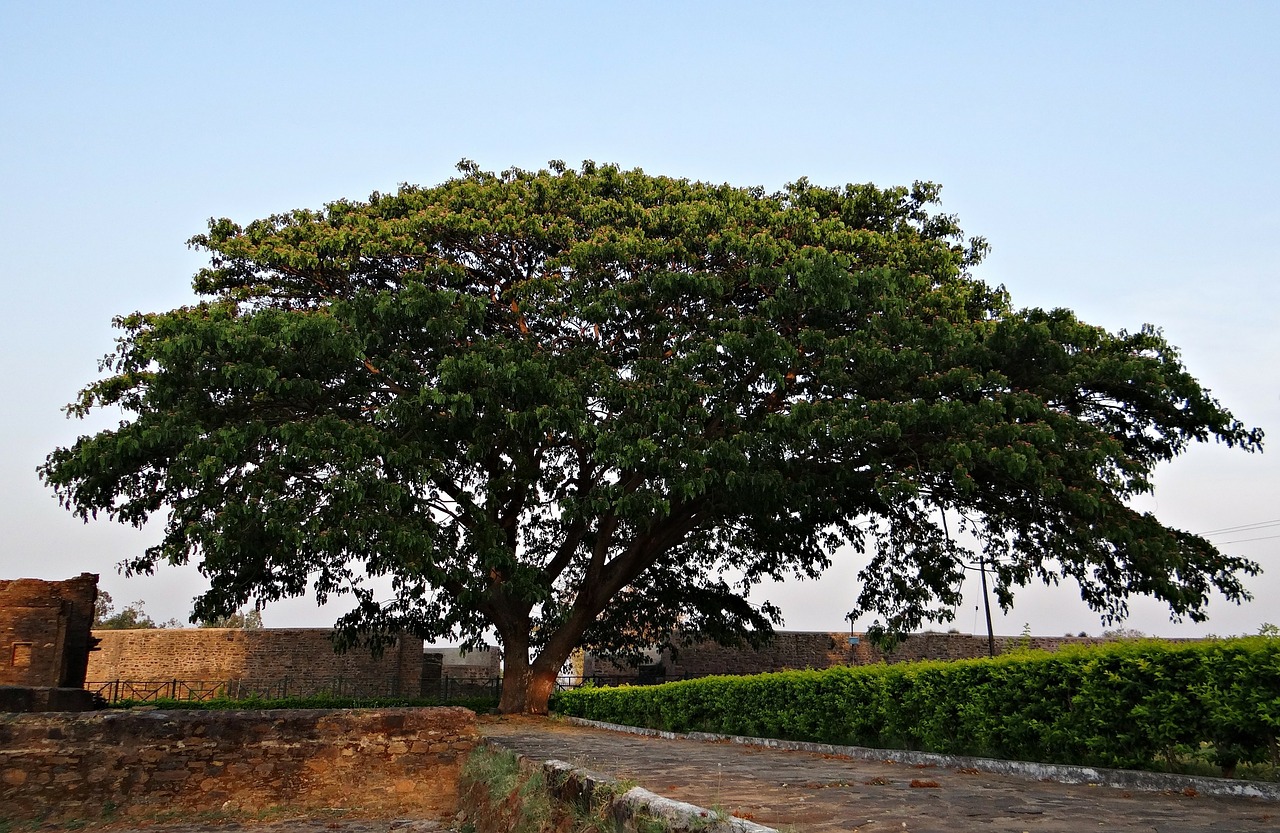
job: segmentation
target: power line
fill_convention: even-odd
[[[1233,532],[1248,531],[1274,526],[1280,526],[1280,519],[1252,523],[1210,530],[1199,533],[1201,535],[1206,535],[1221,534]]]
[[[1280,539],[1280,535],[1273,535],[1247,539],[1240,539],[1221,543],[1220,546],[1230,544],[1254,541]]]

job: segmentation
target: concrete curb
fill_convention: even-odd
[[[665,822],[671,830],[714,831],[727,830],[736,833],[780,833],[776,829],[764,826],[751,821],[730,816],[719,819],[710,811],[695,805],[663,797],[639,787],[633,787],[618,800]]]
[[[661,820],[669,833],[781,833],[775,829],[743,819],[722,815],[703,807],[663,797],[640,787],[634,787],[618,796],[615,790],[608,790],[609,804],[605,811],[626,831],[637,830],[633,820],[641,816]],[[577,799],[590,798],[600,786],[616,787],[619,783],[609,776],[587,770],[556,759],[538,761],[516,751],[522,767],[541,768],[555,800],[567,803]],[[510,751],[494,738],[484,739],[486,745]]]
[[[1083,784],[1151,792],[1183,792],[1190,789],[1202,795],[1256,798],[1280,802],[1280,783],[1247,781],[1231,779],[1066,765],[947,755],[903,750],[893,750],[696,732],[680,733],[603,722],[562,715],[563,720],[580,725],[644,736],[712,742],[731,742],[743,745],[844,756],[860,760],[935,766],[956,769],[970,769],[1037,780],[1071,784]]]

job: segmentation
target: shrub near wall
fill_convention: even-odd
[[[788,672],[746,677],[715,677],[650,687],[586,688],[557,693],[551,707],[565,715],[677,731],[698,731],[1048,762],[1130,768],[1153,768],[1200,753],[1202,744],[1210,744],[1212,759],[1230,775],[1236,763],[1273,760],[1280,735],[1280,639],[1260,637],[1188,644],[1148,641],[974,660]]]

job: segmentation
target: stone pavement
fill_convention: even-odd
[[[845,756],[761,748],[730,743],[644,737],[546,718],[482,717],[480,732],[502,746],[538,760],[558,759],[605,776],[632,782],[662,796],[725,811],[783,831],[858,831],[862,833],[968,833],[972,831],[1005,831],[1033,833],[1078,833],[1082,831],[1140,831],[1147,833],[1225,833],[1280,832],[1280,804],[1262,799],[1145,792],[1041,782],[1021,777],[964,770],[856,760]]]

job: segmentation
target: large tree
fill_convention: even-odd
[[[350,642],[406,628],[429,638],[499,636],[504,652],[503,711],[545,711],[556,673],[577,645],[619,654],[684,632],[719,638],[769,634],[778,609],[748,602],[747,591],[764,577],[819,576],[841,546],[870,555],[852,613],[875,612],[888,632],[952,616],[968,554],[960,540],[980,549],[1004,605],[1028,582],[1073,579],[1106,621],[1124,617],[1131,594],[1151,595],[1198,621],[1212,589],[1238,602],[1257,566],[1129,507],[1158,463],[1207,438],[1255,451],[1262,441],[1207,394],[1156,330],[1110,333],[1061,310],[1015,309],[1006,294],[971,275],[986,247],[936,210],[937,186],[825,188],[801,180],[775,194],[596,166],[490,174],[465,161],[456,180],[250,222],[215,221],[191,243],[212,256],[194,280],[199,305],[120,318],[118,347],[69,411],[121,408],[121,425],[54,451],[39,471],[72,512],[137,524],[162,516],[164,540],[124,563],[129,572],[195,560],[210,582],[194,616],[221,617],[252,601],[353,592],[357,602],[336,628]],[[389,575],[390,598],[378,598],[367,580]]]

